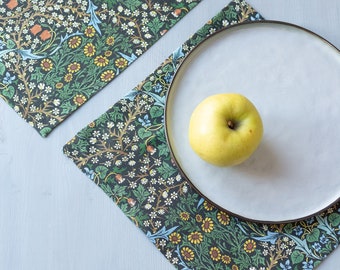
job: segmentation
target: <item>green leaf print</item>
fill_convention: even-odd
[[[306,240],[309,242],[313,242],[318,241],[320,234],[320,230],[316,228],[314,228],[311,233],[306,236]]]
[[[95,171],[100,179],[102,180],[106,177],[108,170],[108,168],[104,166],[99,166],[97,167],[96,167]]]
[[[150,137],[152,134],[152,132],[147,130],[143,127],[139,129],[137,133],[138,133],[138,136],[142,139],[144,139]]]
[[[72,105],[70,101],[64,103],[59,107],[62,108],[62,114],[66,115],[70,112],[74,110],[77,106],[76,105]]]
[[[335,227],[339,225],[340,223],[340,214],[336,213],[332,213],[331,215],[330,213],[329,219],[328,217],[330,224],[331,222],[331,225]]]
[[[164,111],[164,109],[158,106],[153,106],[150,110],[150,114],[152,118],[156,118],[162,116]]]
[[[4,64],[0,61],[0,76],[4,75],[4,74],[6,70],[6,68]]]
[[[137,199],[140,204],[142,204],[146,199],[149,196],[149,192],[142,186],[144,185],[138,185],[137,189],[133,190],[133,193],[134,195]]]
[[[9,86],[5,88],[2,92],[3,96],[10,98],[12,98],[14,96],[15,92],[15,90],[13,86]]]
[[[123,115],[120,111],[118,107],[113,107],[109,114],[109,119],[111,119],[111,121],[123,120]]]
[[[12,40],[10,38],[7,42],[7,47],[8,49],[12,49],[16,47],[16,43]]]
[[[173,65],[169,64],[166,64],[162,69],[163,72],[168,73],[175,71],[174,70]]]
[[[36,70],[36,72],[31,74],[31,79],[33,80],[40,81],[44,80],[44,75],[41,71],[41,68],[36,68],[35,72]],[[49,84],[51,84],[51,81],[50,80],[46,80],[45,78],[45,81]],[[52,85],[54,84],[52,80]]]
[[[168,178],[172,175],[177,172],[176,168],[172,167],[165,162],[163,162],[161,166],[157,168],[157,170],[161,175],[163,179],[167,179]]]
[[[237,12],[236,12],[234,7],[233,6],[229,6],[226,10],[225,13],[225,17],[229,20],[236,20],[237,18]]]
[[[161,144],[157,147],[159,151],[159,155],[161,156],[165,156],[166,158],[169,154],[169,149],[167,145],[168,144]]]
[[[150,30],[151,30],[154,35],[157,35],[162,27],[164,26],[164,22],[161,22],[159,18],[157,17],[156,16],[153,20],[148,23],[148,26]]]
[[[47,127],[43,127],[45,128],[41,129],[40,134],[44,137],[45,137],[50,133],[51,129],[52,128]]]
[[[132,11],[134,11],[142,2],[138,0],[125,0],[121,1],[118,2],[122,2],[120,3],[126,6],[126,7]]]
[[[294,250],[292,253],[291,257],[292,261],[293,264],[297,264],[301,263],[304,259],[304,256],[300,251]]]
[[[114,187],[112,191],[113,195],[120,197],[124,196],[126,193],[126,188],[125,186],[121,186],[118,185],[114,186]]]
[[[151,91],[152,89],[152,83],[153,82],[149,81],[147,82],[143,85],[143,89],[146,91]]]
[[[114,196],[113,195],[113,193],[111,189],[110,185],[106,184],[100,184],[101,189],[110,197]]]
[[[293,225],[290,223],[289,223],[284,227],[284,231],[289,234],[291,234],[293,230]]]

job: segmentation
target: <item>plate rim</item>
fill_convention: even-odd
[[[206,41],[222,32],[228,31],[237,28],[247,25],[256,24],[271,24],[291,27],[300,30],[317,38],[328,46],[336,50],[340,55],[340,48],[337,48],[335,45],[325,38],[311,30],[299,25],[292,23],[284,21],[274,20],[260,20],[256,21],[247,21],[227,26],[227,27],[218,30],[204,38],[203,40],[186,54],[176,69],[168,88],[166,95],[164,110],[164,123],[165,135],[170,154],[176,167],[185,179],[190,186],[192,188],[205,200],[216,208],[227,213],[247,221],[263,223],[278,224],[286,223],[295,222],[310,218],[323,212],[333,205],[340,201],[340,195],[333,201],[324,207],[310,214],[299,217],[288,219],[272,220],[268,220],[252,218],[247,217],[241,214],[236,213],[221,206],[210,199],[200,190],[196,186],[190,179],[186,174],[182,168],[176,157],[172,146],[170,142],[170,137],[168,125],[168,113],[167,113],[169,106],[169,96],[174,82],[187,59],[202,46]]]

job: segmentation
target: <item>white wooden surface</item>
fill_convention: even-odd
[[[104,193],[97,187],[69,160],[62,153],[62,146],[88,123],[101,115],[122,96],[148,75],[175,49],[224,6],[228,4],[229,0],[205,0],[200,4],[129,68],[54,131],[44,140],[36,131],[17,116],[15,112],[1,100],[0,106],[0,269],[8,270],[31,269],[37,270],[72,269],[174,269],[164,257]],[[340,1],[334,0],[323,1],[319,0],[248,0],[266,19],[281,20],[301,25],[321,35],[340,48]],[[340,249],[337,249],[318,269],[322,270],[337,269],[340,264]]]

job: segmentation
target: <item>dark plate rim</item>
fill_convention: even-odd
[[[339,49],[325,38],[308,29],[298,25],[291,23],[283,21],[273,20],[261,20],[257,21],[249,21],[243,22],[228,26],[222,29],[218,30],[204,38],[201,42],[185,55],[181,62],[177,68],[168,88],[164,110],[164,123],[165,135],[168,146],[170,151],[171,157],[176,166],[182,175],[191,187],[205,200],[216,208],[220,210],[244,220],[258,223],[279,224],[295,222],[310,218],[323,212],[333,205],[340,201],[340,197],[331,203],[317,211],[308,215],[303,216],[299,218],[295,218],[286,220],[267,220],[255,219],[251,218],[238,214],[223,207],[219,205],[210,199],[199,190],[189,178],[183,170],[181,166],[175,156],[173,148],[170,142],[170,137],[167,122],[168,115],[167,110],[169,106],[169,96],[175,80],[178,76],[181,70],[183,65],[189,57],[201,47],[206,41],[222,32],[228,31],[232,29],[241,27],[245,25],[258,24],[270,24],[288,26],[297,29],[301,30],[319,39],[335,50],[340,54],[340,49]]]

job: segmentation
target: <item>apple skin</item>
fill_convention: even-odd
[[[218,166],[232,166],[237,165],[248,159],[258,147],[263,136],[263,124],[260,116],[256,108],[251,101],[242,95],[237,93],[223,93],[210,96],[202,101],[194,110],[191,116],[189,126],[189,141],[190,145],[194,151],[200,158],[209,163]]]

